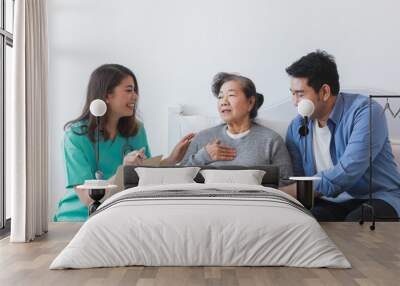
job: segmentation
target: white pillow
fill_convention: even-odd
[[[139,177],[138,186],[154,185],[175,184],[194,183],[194,179],[201,168],[197,167],[173,168],[150,168],[137,167],[135,170]]]
[[[261,170],[221,170],[209,169],[200,171],[205,180],[205,183],[231,183],[242,184],[257,185],[261,185],[264,176],[266,172]]]

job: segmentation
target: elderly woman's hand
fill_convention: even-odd
[[[236,150],[227,145],[223,144],[222,145],[220,139],[215,139],[214,141],[206,145],[205,148],[211,159],[215,161],[226,161],[233,160],[236,156]]]
[[[163,159],[162,164],[165,165],[174,165],[181,161],[183,158],[192,140],[195,135],[194,133],[189,133],[180,140],[174,148],[169,156],[165,159]]]

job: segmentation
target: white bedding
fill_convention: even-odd
[[[97,214],[89,218],[72,240],[51,264],[50,269],[106,267],[134,265],[157,266],[192,266],[196,265],[241,266],[280,266],[350,268],[350,264],[341,252],[330,239],[314,218],[292,203],[300,204],[295,200],[278,190],[261,186],[230,184],[178,184],[172,185],[135,187],[119,193],[108,199],[100,206]],[[130,195],[147,194],[136,192],[174,190],[208,192],[207,189],[227,192],[252,190],[264,192],[273,199],[266,199],[255,197],[193,197],[187,196],[168,198],[145,198],[117,201]]]

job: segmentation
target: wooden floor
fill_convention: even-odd
[[[67,223],[51,223],[49,233],[42,238],[28,244],[10,244],[8,238],[0,241],[0,286],[13,285],[66,285],[70,286],[79,285],[165,285],[169,286],[188,285],[324,285],[400,285],[400,223],[393,222],[387,223],[377,223],[377,229],[373,232],[369,230],[368,225],[360,226],[356,223],[322,223],[323,227],[349,260],[354,268],[348,270],[330,269],[312,269],[281,267],[133,267],[90,269],[84,270],[48,270],[49,265],[55,257],[66,245],[79,228],[81,224]]]

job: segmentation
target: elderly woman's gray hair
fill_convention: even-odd
[[[224,83],[231,81],[235,81],[239,83],[243,92],[247,98],[255,97],[255,104],[250,113],[250,118],[253,119],[257,116],[258,109],[261,107],[264,101],[264,96],[261,94],[256,92],[256,87],[252,80],[246,77],[236,74],[222,72],[215,75],[213,79],[212,86],[212,92],[217,98],[221,88]]]

